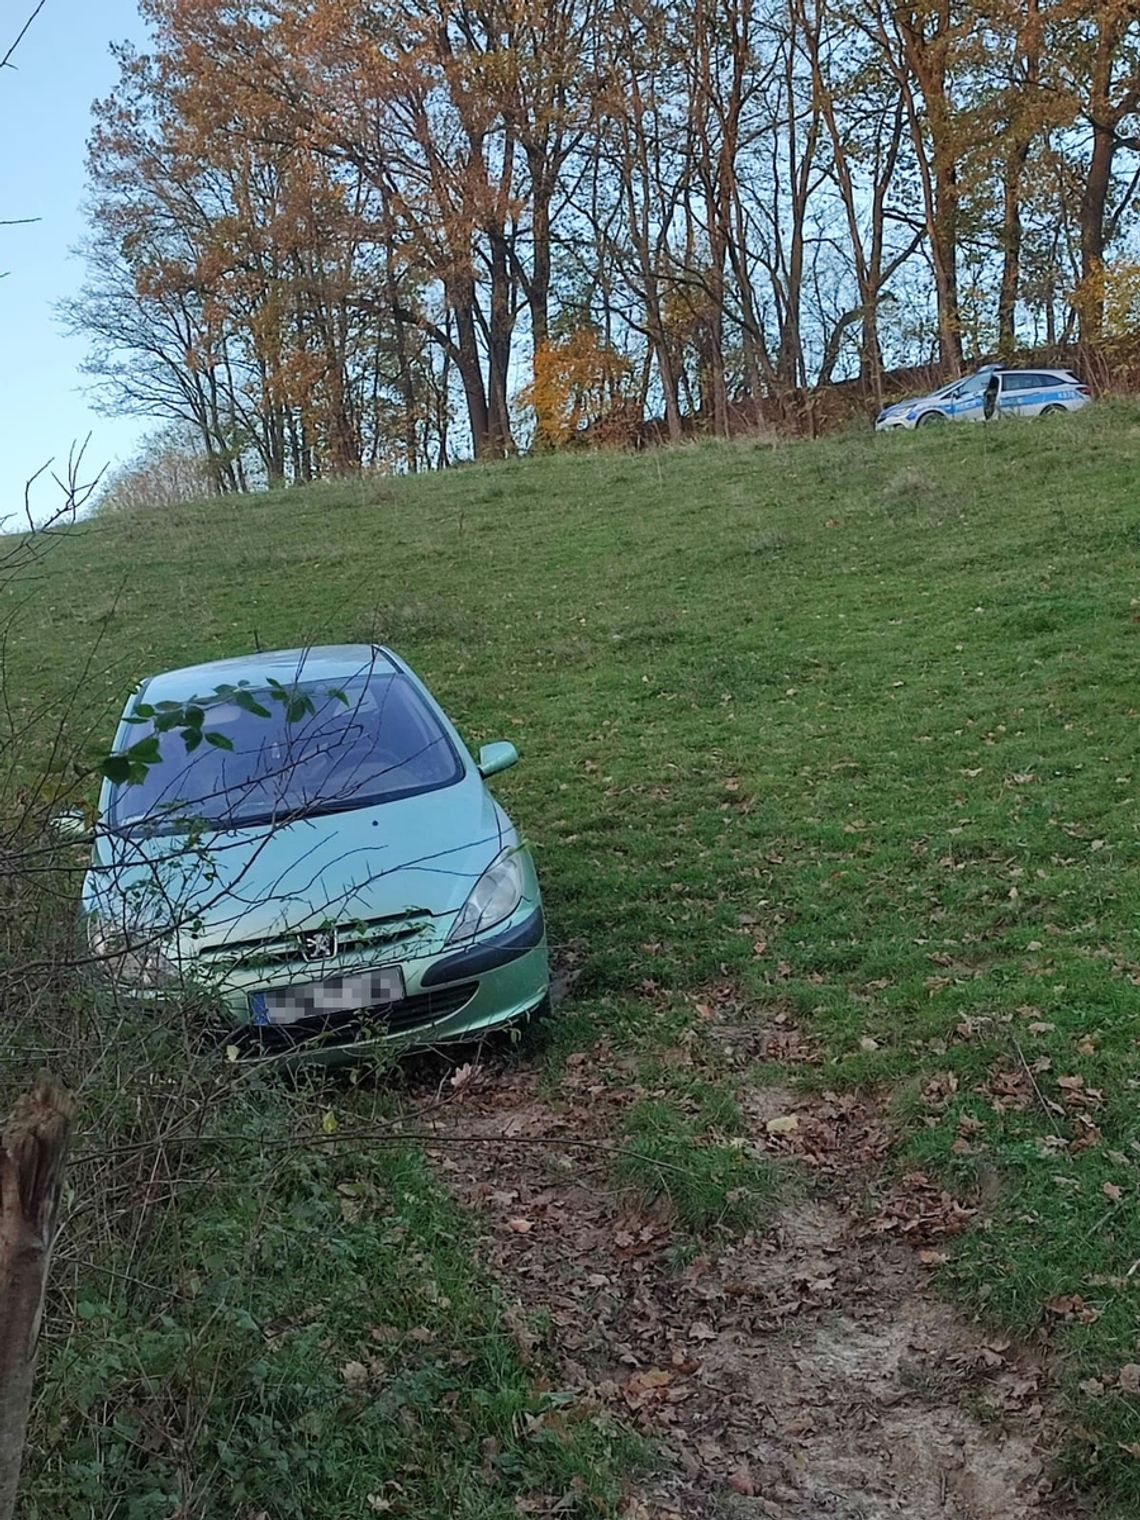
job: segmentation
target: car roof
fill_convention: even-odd
[[[255,687],[266,687],[273,679],[289,686],[298,681],[342,680],[375,670],[401,671],[405,668],[391,651],[379,645],[363,644],[343,644],[271,651],[259,651],[155,674],[142,684],[148,701],[185,701],[194,696],[207,695],[219,685],[247,683]]]
[[[1072,371],[1066,367],[1050,366],[1043,365],[1039,366],[1020,366],[1016,367],[1002,366],[993,366],[976,372],[980,374],[992,369],[1001,374],[1031,374],[1072,375]]]

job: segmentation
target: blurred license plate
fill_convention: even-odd
[[[402,967],[386,966],[365,972],[332,977],[316,983],[300,984],[250,993],[249,1006],[254,1024],[286,1024],[309,1018],[321,1018],[373,1009],[401,1000],[406,993]]]

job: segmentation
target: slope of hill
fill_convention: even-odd
[[[420,670],[474,742],[509,736],[525,756],[501,791],[537,851],[556,947],[576,976],[546,1064],[554,1084],[565,1055],[605,1040],[635,1063],[656,1063],[691,1027],[704,1040],[724,1008],[756,1033],[779,1019],[816,1053],[803,1067],[764,1045],[760,1065],[703,1072],[732,1102],[708,1135],[730,1147],[748,1092],[779,1075],[796,1091],[857,1090],[880,1103],[898,1137],[879,1180],[906,1203],[906,1177],[934,1177],[973,1212],[964,1233],[923,1237],[942,1286],[1017,1336],[1050,1335],[1056,1387],[1072,1422],[1074,1468],[1132,1515],[1140,1503],[1140,1413],[1134,1396],[1140,1181],[1136,787],[1140,410],[1113,404],[1073,419],[800,444],[699,445],[637,456],[585,455],[459,470],[429,479],[349,482],[85,524],[64,536],[34,582],[9,589],[19,611],[7,664],[16,713],[82,688],[73,723],[102,734],[132,681],[154,670],[251,648],[373,638],[393,645]],[[713,1239],[718,1211],[700,1206],[693,1227]],[[657,1077],[669,1101],[688,1113],[675,1082]],[[673,1159],[705,1143],[691,1125]],[[651,1192],[670,1193],[667,1159]]]

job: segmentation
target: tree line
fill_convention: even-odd
[[[152,40],[146,51],[118,48],[119,84],[97,108],[89,150],[90,219],[86,283],[66,314],[92,340],[89,364],[106,406],[192,427],[218,490],[376,467],[409,471],[634,428],[653,415],[672,439],[692,424],[727,433],[733,408],[854,377],[876,398],[891,367],[928,363],[954,374],[971,355],[1100,339],[1137,281],[1132,247],[1140,182],[1140,4],[1131,0],[303,0],[142,0]]]

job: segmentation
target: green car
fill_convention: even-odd
[[[336,1060],[384,1042],[423,1046],[470,1039],[545,1009],[550,991],[542,901],[531,855],[484,782],[519,759],[511,743],[487,744],[475,763],[452,723],[412,671],[387,648],[351,645],[257,654],[169,672],[147,680],[129,701],[116,737],[115,755],[146,753],[152,762],[104,785],[83,899],[90,948],[117,987],[145,999],[185,984],[205,987],[228,1013],[226,1039],[242,1053]]]

